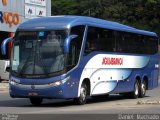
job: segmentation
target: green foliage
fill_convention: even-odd
[[[156,32],[160,34],[160,0],[52,0],[52,15],[77,15],[90,16],[104,19],[109,20],[115,21],[128,25],[133,26],[140,29],[148,30]]]
[[[52,0],[52,15],[73,15],[77,13],[78,11],[77,7],[78,5],[76,1],[74,0]]]

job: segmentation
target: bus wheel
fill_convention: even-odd
[[[86,103],[87,99],[87,85],[84,83],[83,83],[80,89],[80,96],[81,97],[77,98],[74,99],[76,104],[83,105]]]
[[[142,98],[145,96],[146,92],[146,87],[147,85],[145,80],[144,80],[141,85],[140,90],[140,92],[139,97]]]
[[[30,101],[32,105],[42,105],[40,104],[44,101],[43,100],[42,98],[30,98]]]
[[[131,96],[133,99],[137,99],[139,96],[139,91],[140,85],[138,81],[136,81],[134,85],[134,90],[131,94]]]

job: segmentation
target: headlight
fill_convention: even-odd
[[[58,86],[65,83],[66,81],[70,79],[70,76],[62,80],[60,80],[50,84],[52,86]]]
[[[18,82],[14,80],[10,80],[9,83],[13,85],[17,85],[18,83]]]
[[[10,84],[15,85],[17,83],[14,81],[9,81]]]
[[[12,77],[11,77],[9,81],[10,84],[15,85],[19,84],[20,82],[20,80],[16,78]]]

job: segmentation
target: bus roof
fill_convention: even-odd
[[[158,37],[156,33],[142,30],[132,27],[115,22],[99,19],[90,17],[80,16],[53,16],[49,17],[45,17],[32,19],[20,25],[18,29],[25,30],[42,29],[57,29],[65,29],[70,28],[77,25],[86,25],[91,26],[100,27],[108,29],[116,30],[121,31],[134,33],[146,35],[151,36]]]

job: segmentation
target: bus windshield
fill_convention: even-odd
[[[37,75],[48,75],[54,73],[60,72],[64,70],[65,64],[65,58],[63,46],[64,46],[64,40],[66,39],[67,35],[67,31],[65,30],[53,30],[51,31],[20,31],[16,34],[12,51],[11,61],[11,71],[17,74],[22,75],[36,76]]]

